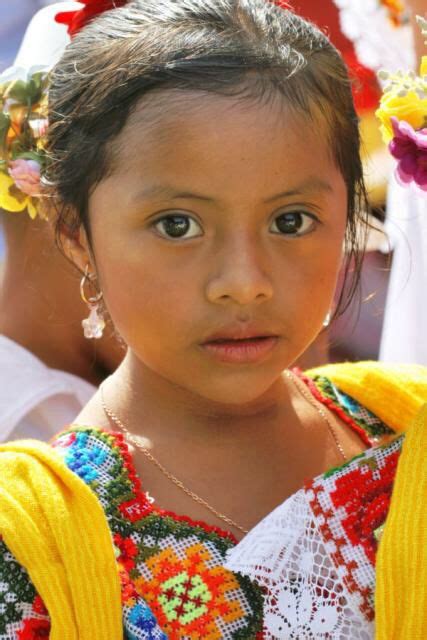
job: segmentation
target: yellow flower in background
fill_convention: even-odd
[[[427,97],[421,98],[419,94],[414,91],[410,91],[404,96],[400,96],[393,92],[388,92],[382,95],[379,109],[376,111],[376,115],[379,119],[381,123],[381,132],[385,143],[389,143],[394,136],[391,121],[391,117],[395,117],[399,120],[403,120],[407,122],[416,130],[425,127],[427,123]]]
[[[427,128],[427,56],[422,56],[418,76],[412,71],[391,73],[381,69],[378,74],[379,79],[385,84],[379,107],[376,114],[381,123],[380,129],[384,141],[387,145],[393,138],[394,134],[391,119],[393,117],[406,122],[415,130]],[[427,21],[418,16],[417,19],[424,35],[427,35]]]
[[[35,206],[35,200],[30,196],[26,195],[19,190],[15,184],[14,180],[8,175],[0,171],[0,208],[9,212],[16,213],[23,212],[27,209],[29,216],[33,219],[35,219],[37,215],[37,210]]]

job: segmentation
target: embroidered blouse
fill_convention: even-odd
[[[72,426],[57,437],[53,445],[69,467],[92,488],[104,508],[113,537],[121,580],[124,636],[127,640],[196,639],[220,640],[324,638],[331,640],[368,640],[374,638],[373,619],[374,567],[378,535],[387,515],[395,472],[403,438],[380,444],[394,433],[374,415],[338,389],[326,378],[309,379],[302,376],[310,391],[361,436],[368,449],[344,465],[319,476],[286,500],[256,526],[239,542],[228,532],[161,509],[143,490],[122,434],[91,428]],[[0,539],[0,640],[30,640],[49,636],[49,616],[28,575]]]

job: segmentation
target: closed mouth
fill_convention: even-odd
[[[227,337],[213,339],[202,344],[202,348],[211,356],[220,361],[235,364],[254,364],[264,360],[270,354],[280,338],[276,335],[255,335],[251,336],[234,338]]]

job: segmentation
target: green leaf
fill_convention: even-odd
[[[27,151],[23,152],[17,152],[14,156],[13,160],[19,159],[23,159],[37,161],[41,166],[44,158],[42,153],[39,153],[35,151]]]
[[[12,82],[7,91],[7,98],[15,100],[19,103],[24,105],[28,103],[28,86],[26,82],[22,80],[17,80]]]
[[[5,145],[7,135],[11,124],[11,120],[10,117],[6,114],[2,112],[0,112],[0,149],[2,149]]]

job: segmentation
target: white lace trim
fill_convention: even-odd
[[[372,640],[374,636],[374,625],[365,619],[359,609],[358,597],[348,592],[330,558],[335,548],[333,542],[324,544],[313,518],[304,490],[300,490],[272,512],[260,523],[234,548],[228,552],[226,566],[233,571],[239,572],[256,580],[266,591],[264,611],[265,617],[265,638],[271,640],[309,639],[346,640]]]
[[[333,0],[340,11],[340,22],[342,31],[354,44],[357,55],[361,63],[372,70],[377,71],[382,68],[392,71],[414,69],[416,65],[414,45],[412,30],[410,25],[395,27],[390,20],[386,8],[380,5],[379,0]]]

